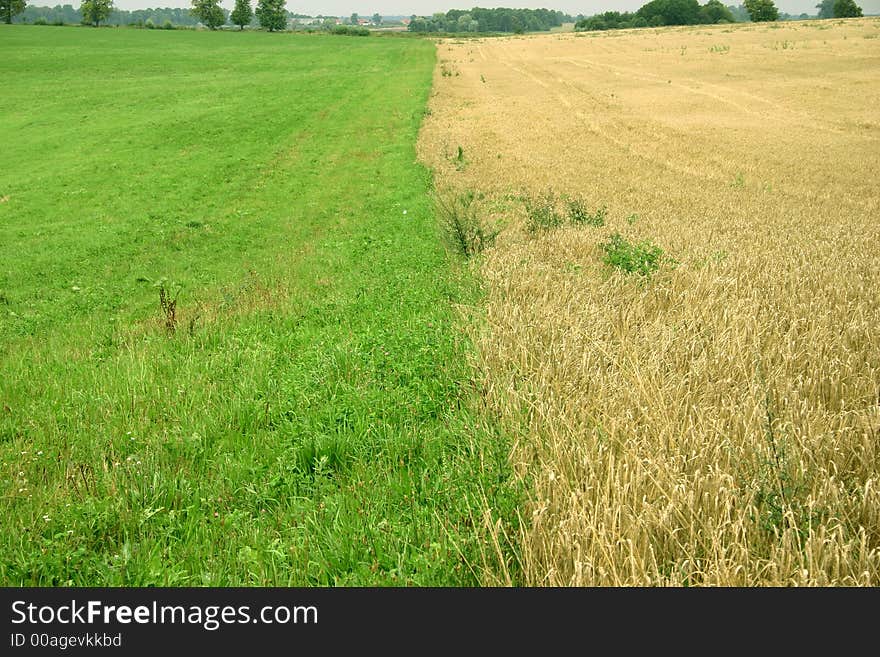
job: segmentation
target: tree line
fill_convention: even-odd
[[[232,11],[220,7],[218,2],[192,1],[193,8],[153,8],[134,10],[124,10],[115,7],[112,2],[94,2],[86,0],[78,7],[68,4],[51,7],[45,6],[26,5],[26,0],[0,0],[0,21],[22,23],[58,25],[95,24],[170,29],[178,27],[195,27],[201,24],[213,29],[229,24],[243,28],[248,26],[259,27],[273,31],[287,29],[289,21],[306,19],[306,23],[299,23],[300,29],[319,29],[333,32],[360,35],[370,34],[366,28],[359,27],[362,22],[368,22],[375,26],[384,25],[403,25],[395,19],[388,21],[376,12],[370,19],[360,19],[356,13],[349,19],[340,19],[335,16],[313,16],[287,11],[284,2],[257,2],[255,10],[249,2],[238,2]]]
[[[192,8],[152,8],[140,10],[125,10],[116,8],[112,0],[84,0],[78,8],[68,4],[51,7],[27,5],[25,0],[0,0],[0,19],[7,23],[20,22],[41,24],[128,25],[169,28],[178,27],[194,27],[201,24],[213,29],[229,23],[243,28],[252,24],[273,31],[286,29],[288,19],[292,17],[304,17],[299,14],[292,14],[285,9],[286,0],[258,0],[256,8],[252,8],[249,0],[238,0],[232,12],[221,7],[218,0],[192,0]]]
[[[199,22],[197,18],[192,15],[189,9],[183,8],[154,8],[156,9],[130,10],[114,9],[104,22],[111,25],[146,25],[165,26],[169,24],[173,26],[196,26]],[[16,22],[33,23],[44,22],[48,24],[65,25],[73,25],[83,23],[83,15],[79,8],[68,4],[50,7],[29,5],[17,16]]]
[[[704,5],[700,5],[698,0],[652,0],[634,12],[623,12],[611,11],[579,19],[574,26],[577,31],[607,30],[662,26],[667,25],[687,25],[729,23],[746,21],[761,22],[777,21],[781,16],[773,0],[744,0],[743,5],[737,7],[724,5],[718,0],[710,0]],[[841,18],[862,16],[862,9],[852,0],[823,0],[816,7],[819,11],[818,18]],[[798,17],[804,19],[809,18],[805,13]],[[786,14],[782,16],[791,18]]]
[[[863,17],[862,8],[857,5],[853,0],[821,0],[823,1],[815,7],[819,10],[818,18],[836,18]]]
[[[171,28],[177,26],[195,26],[200,23],[212,29],[230,23],[241,28],[255,24],[270,31],[285,30],[289,18],[311,18],[286,11],[285,0],[258,0],[256,9],[251,8],[250,0],[237,0],[232,13],[220,7],[219,0],[192,0],[193,9],[163,8],[136,10],[121,10],[114,7],[113,0],[84,0],[78,9],[69,4],[46,7],[27,5],[26,0],[0,0],[0,19],[7,23],[18,22],[55,24],[130,25]],[[579,14],[574,28],[579,31],[620,29],[668,25],[688,25],[751,21],[772,21],[794,17],[780,13],[772,0],[745,0],[744,6],[725,6],[718,0],[710,0],[703,6],[696,0],[652,0],[635,12],[610,11],[587,17]],[[486,32],[516,33],[546,31],[568,22],[575,22],[575,18],[563,12],[545,9],[474,8],[470,10],[452,10],[427,17],[412,16],[408,28],[412,32],[436,33]],[[816,7],[819,18],[862,17],[862,9],[852,0],[822,0]],[[329,17],[321,24],[323,29],[342,32],[334,17]],[[371,20],[375,26],[382,22],[382,17],[375,13]],[[358,26],[358,15],[353,13],[350,24]],[[807,19],[809,15],[801,14],[798,18]],[[367,33],[363,27],[357,34]]]
[[[408,28],[410,32],[429,33],[445,32],[452,33],[477,32],[485,33],[490,32],[517,33],[547,31],[554,27],[560,26],[565,22],[574,22],[574,18],[563,12],[545,9],[474,8],[469,10],[450,10],[444,13],[438,12],[429,17],[412,16]]]
[[[78,9],[69,4],[46,7],[28,6],[25,0],[0,0],[0,17],[7,23],[20,22],[54,24],[115,25],[134,25],[152,27],[196,26],[200,23],[214,30],[230,21],[242,29],[256,21],[259,26],[270,31],[286,30],[289,13],[285,8],[286,0],[258,0],[256,9],[251,8],[250,0],[237,0],[232,13],[220,7],[219,0],[192,0],[192,8],[161,8],[129,11],[115,8],[113,0],[83,0]]]

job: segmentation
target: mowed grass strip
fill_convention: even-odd
[[[468,344],[457,331],[459,307],[474,303],[479,289],[464,271],[452,266],[437,236],[427,172],[415,162],[414,143],[430,87],[434,45],[410,40],[1,26],[0,46],[4,92],[0,100],[0,474],[0,580],[3,585],[457,585],[483,582],[496,550],[486,544],[482,526],[515,512],[505,443],[473,408]],[[173,316],[159,306],[160,285],[176,300]]]

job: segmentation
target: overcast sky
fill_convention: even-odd
[[[558,0],[554,2],[545,0],[490,2],[456,2],[452,0],[288,0],[286,6],[289,11],[302,14],[350,16],[353,11],[366,18],[376,12],[385,15],[429,15],[435,12],[458,8],[466,9],[474,6],[487,7],[518,7],[529,8],[544,7],[563,11],[572,15],[582,14],[587,15],[613,10],[633,12],[649,0]],[[150,7],[191,7],[189,0],[115,0],[115,7],[122,9],[142,9]],[[821,0],[776,0],[776,4],[781,11],[796,15],[802,13],[816,14],[815,5]],[[880,13],[880,0],[856,0],[866,13]],[[220,0],[223,6],[231,10],[235,0]],[[726,4],[741,4],[741,0],[721,0]],[[35,4],[41,4],[35,0],[30,1]],[[252,0],[252,5],[256,5],[256,0]],[[700,0],[703,5],[706,0]]]

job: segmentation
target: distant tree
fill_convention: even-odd
[[[359,23],[359,15],[356,13],[352,13],[349,21],[351,25],[358,25]]]
[[[834,18],[834,0],[821,0],[820,4],[815,5],[818,10],[818,18],[823,19]]]
[[[27,5],[25,0],[0,0],[0,15],[7,24],[11,24],[13,17],[25,11]]]
[[[474,19],[470,13],[463,13],[458,17],[456,31],[461,32],[477,32],[479,28],[479,23]]]
[[[232,23],[239,26],[242,31],[245,26],[250,24],[254,16],[253,10],[250,4],[250,0],[236,0],[235,5],[230,17]]]
[[[261,26],[271,32],[285,29],[287,18],[285,7],[286,0],[258,0],[258,5],[256,10],[256,14]]]
[[[700,12],[701,22],[709,24],[723,23],[721,22],[731,23],[735,22],[734,14],[719,0],[709,0],[705,5],[700,8]]]
[[[80,8],[84,23],[92,25],[96,27],[103,21],[107,20],[114,9],[113,0],[84,0]]]
[[[744,5],[750,16],[753,22],[772,22],[778,20],[779,13],[777,8],[772,0],[744,0]]]
[[[525,27],[522,20],[518,14],[514,13],[510,16],[510,31],[516,34],[523,34],[525,31]]]
[[[378,13],[374,13],[372,17],[372,23],[375,25],[380,25],[382,22],[382,18],[380,14]]]
[[[198,19],[201,23],[210,29],[214,30],[223,25],[226,21],[226,17],[219,3],[219,0],[191,0],[193,8],[191,10],[192,15]]]
[[[442,32],[495,32],[516,33],[546,31],[553,27],[561,25],[566,15],[558,11],[543,9],[480,8],[475,6],[469,11],[454,9],[444,12],[436,12],[429,17],[411,17],[408,27],[409,31],[433,33]],[[696,6],[698,0],[692,0]],[[681,0],[687,2],[691,0]]]
[[[692,25],[700,23],[700,6],[697,0],[652,0],[640,8],[636,13],[648,21],[650,25]]]
[[[624,29],[632,27],[648,27],[648,22],[643,16],[636,17],[632,14],[628,12],[621,13],[616,11],[611,11],[601,14],[579,20],[575,25],[575,31],[609,30],[618,29]]]
[[[735,22],[748,22],[752,20],[748,12],[743,5],[727,5],[727,9],[731,11]]]
[[[854,0],[834,0],[833,7],[833,14],[835,18],[862,17],[862,8],[855,4]]]

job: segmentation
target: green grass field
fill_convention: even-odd
[[[424,40],[267,34],[0,26],[0,145],[0,585],[463,585],[480,583],[494,556],[483,529],[485,505],[507,523],[518,501],[507,462],[510,445],[479,412],[458,307],[476,302],[479,286],[446,252],[436,230],[429,173],[415,163],[414,144],[431,83],[435,46]],[[159,287],[178,297],[173,319],[160,306]]]

